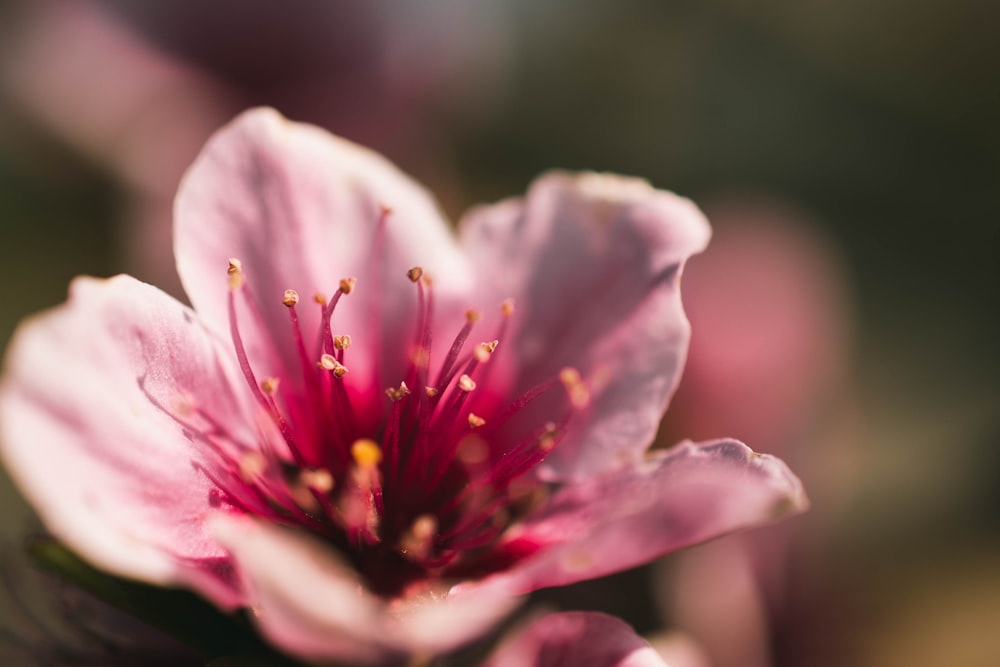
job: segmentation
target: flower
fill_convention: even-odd
[[[380,157],[314,127],[290,123],[270,109],[245,113],[212,139],[182,182],[175,209],[175,256],[193,310],[131,277],[76,279],[68,303],[22,326],[9,351],[0,393],[0,435],[7,467],[54,535],[95,565],[127,578],[193,588],[224,609],[249,608],[264,635],[280,648],[307,659],[375,662],[445,652],[474,639],[509,611],[519,593],[604,575],[715,535],[776,518],[805,506],[801,485],[781,462],[730,440],[645,454],[683,365],[689,332],[678,294],[683,262],[706,245],[710,228],[693,203],[634,179],[594,174],[548,174],[534,183],[527,196],[469,212],[456,244],[428,195]]]
[[[621,620],[604,614],[592,612],[564,612],[540,617],[521,631],[503,642],[499,650],[485,663],[484,667],[576,667],[580,665],[599,665],[603,667],[666,667],[666,664],[652,647]]]

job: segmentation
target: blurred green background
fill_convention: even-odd
[[[841,327],[838,390],[809,427],[812,446],[787,455],[792,462],[825,462],[803,477],[829,489],[813,494],[816,511],[797,522],[824,522],[824,536],[810,557],[823,560],[811,621],[772,627],[775,665],[996,665],[1000,655],[1000,365],[996,333],[1000,325],[1000,4],[979,0],[639,1],[539,0],[340,3],[219,2],[211,9],[194,2],[0,2],[0,340],[6,341],[21,318],[62,301],[72,276],[128,271],[174,290],[165,222],[176,180],[208,132],[246,105],[265,103],[381,150],[437,193],[453,220],[469,205],[521,193],[535,175],[550,168],[597,169],[637,175],[703,203],[762,200],[793,213],[822,245],[843,299],[831,326]],[[641,588],[649,570],[554,600],[610,608],[647,633],[673,621],[650,600],[615,602],[615,587]],[[31,519],[9,482],[0,487],[5,539],[13,544]],[[739,206],[727,206],[727,225],[740,226]]]

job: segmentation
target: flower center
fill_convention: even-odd
[[[500,325],[484,342],[469,343],[481,314],[469,309],[441,359],[431,343],[435,324],[433,283],[418,266],[405,273],[417,293],[413,335],[391,333],[405,349],[407,362],[398,383],[374,393],[368,380],[352,380],[350,335],[335,333],[336,311],[356,287],[354,278],[343,279],[331,298],[315,297],[321,320],[313,342],[301,328],[299,294],[289,288],[282,297],[299,366],[280,377],[257,378],[244,344],[239,314],[257,315],[261,312],[246,290],[242,265],[234,258],[228,268],[230,331],[239,366],[258,407],[258,441],[241,445],[225,441],[224,434],[200,429],[213,457],[201,470],[213,482],[215,505],[311,531],[344,554],[378,594],[393,595],[415,584],[461,576],[482,576],[525,554],[503,554],[497,547],[504,531],[536,506],[545,489],[528,474],[557,445],[573,415],[587,406],[590,392],[579,374],[573,367],[516,395],[490,379],[515,308],[510,300],[501,303]]]

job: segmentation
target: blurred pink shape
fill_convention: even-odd
[[[540,617],[512,633],[482,667],[699,667],[695,664],[675,662],[665,663],[661,655],[621,620],[604,614],[591,612],[563,612]]]
[[[816,419],[842,389],[848,364],[850,316],[843,269],[829,242],[797,212],[782,204],[749,198],[727,200],[705,207],[716,231],[710,251],[693,261],[685,277],[685,304],[693,330],[684,386],[678,393],[679,419],[699,437],[736,433],[770,452],[809,445],[800,436],[814,427]]]
[[[692,338],[684,383],[678,392],[665,426],[668,433],[683,432],[699,437],[739,433],[752,446],[781,455],[801,474],[814,502],[808,518],[745,535],[732,536],[691,550],[664,565],[663,599],[669,617],[702,645],[713,667],[764,667],[774,663],[772,642],[798,643],[788,618],[823,581],[823,541],[839,505],[850,487],[851,450],[843,431],[851,429],[853,416],[848,395],[851,316],[844,271],[833,247],[799,212],[780,202],[745,197],[727,199],[706,207],[716,233],[709,251],[692,261],[684,278],[685,307],[692,325]]]

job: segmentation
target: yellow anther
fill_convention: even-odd
[[[456,455],[461,462],[467,465],[477,465],[486,461],[489,455],[489,448],[487,443],[480,436],[473,434],[468,434],[460,443]]]
[[[316,303],[325,306],[327,303],[327,299],[325,295],[321,292],[318,291],[314,293],[313,299]]]
[[[191,416],[195,411],[195,405],[193,401],[189,396],[179,394],[173,398],[172,404],[173,412],[178,416]]]
[[[414,520],[409,529],[400,539],[399,546],[402,553],[408,557],[420,559],[427,557],[431,550],[433,540],[438,530],[438,520],[433,515],[425,514],[419,516]]]
[[[468,323],[474,323],[480,321],[481,315],[479,311],[475,309],[469,309],[465,311],[465,317]]]
[[[322,469],[303,469],[299,475],[299,480],[303,485],[320,493],[328,493],[333,489],[335,482],[334,478],[328,470]]]
[[[559,378],[565,388],[571,404],[577,408],[585,408],[589,403],[590,397],[590,393],[585,383],[576,368],[566,367],[560,371]]]
[[[419,281],[423,276],[423,270],[420,266],[415,266],[407,271],[407,276],[411,282],[415,283]]]
[[[439,391],[436,387],[426,386],[425,391],[426,396],[432,398],[438,395]]]
[[[339,280],[339,288],[343,294],[350,294],[353,290],[357,281],[355,277],[349,277]]]
[[[345,350],[349,348],[351,344],[351,336],[344,334],[346,335],[339,335],[334,337],[334,347],[338,350]]]
[[[466,374],[459,376],[458,385],[461,390],[466,392],[470,392],[476,389],[476,382],[470,377]]]
[[[314,514],[320,512],[322,508],[314,495],[314,492],[308,487],[300,483],[289,485],[288,490],[291,497],[298,507],[309,514]]]
[[[410,394],[410,390],[405,382],[401,382],[398,388],[390,387],[385,392],[388,397],[393,401],[397,401]]]
[[[289,289],[284,292],[282,301],[285,306],[289,308],[296,305],[299,301],[299,297],[298,293],[294,290]]]
[[[501,312],[504,317],[510,317],[514,312],[514,303],[513,299],[509,298],[502,302],[501,307]]]
[[[359,439],[352,444],[351,451],[352,456],[356,464],[360,467],[366,469],[374,468],[381,462],[382,456],[382,452],[378,444],[374,441],[370,439]]]
[[[228,285],[230,289],[235,290],[241,288],[244,283],[244,277],[242,271],[242,264],[240,260],[235,258],[230,258],[228,262],[227,275],[228,273]]]
[[[557,432],[554,425],[548,427],[539,438],[538,445],[541,450],[545,452],[551,451],[554,447],[556,443],[556,436]]]
[[[342,364],[331,354],[326,353],[322,355],[318,364],[323,370],[331,371],[336,378],[343,378],[349,370]]]
[[[577,369],[570,367],[565,367],[560,371],[559,378],[563,384],[568,385],[582,382],[582,379]]]
[[[433,515],[425,514],[417,517],[414,521],[411,527],[411,534],[419,539],[428,539],[434,536],[438,528],[438,521]]]
[[[379,205],[379,211],[381,215],[387,216],[393,213],[393,209],[388,205],[383,203]]]
[[[279,378],[273,377],[268,377],[261,381],[260,388],[265,395],[272,396],[276,393],[280,382]]]
[[[477,428],[482,426],[486,423],[485,419],[475,414],[470,412],[468,416],[468,423],[471,428]]]
[[[487,361],[498,345],[499,341],[494,339],[493,341],[480,343],[481,344],[475,348],[474,355],[476,360],[482,363]]]
[[[430,352],[427,348],[420,346],[411,349],[411,361],[417,366],[422,368],[428,366],[430,359]]]
[[[241,479],[248,484],[257,478],[266,470],[267,462],[262,454],[255,452],[247,452],[239,460],[239,472]]]

